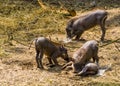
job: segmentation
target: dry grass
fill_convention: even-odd
[[[30,3],[27,1],[12,1],[15,3],[10,3],[9,0],[5,0],[7,4],[6,5],[1,0],[0,3],[0,9],[2,9],[0,15],[0,21],[0,34],[0,85],[3,86],[80,86],[78,85],[85,86],[119,86],[120,84],[120,52],[118,51],[118,47],[120,50],[120,40],[114,43],[110,44],[110,42],[115,40],[119,38],[120,36],[120,9],[118,5],[109,6],[109,4],[106,5],[106,9],[109,13],[109,15],[106,24],[107,30],[105,39],[107,39],[107,41],[102,45],[107,44],[109,44],[109,45],[102,47],[99,48],[100,65],[105,66],[111,64],[113,68],[109,71],[108,71],[102,76],[96,77],[98,76],[91,76],[83,78],[84,77],[74,76],[74,75],[71,71],[67,72],[62,70],[58,67],[50,68],[46,66],[47,61],[45,57],[43,60],[43,63],[45,67],[45,70],[36,69],[35,52],[34,48],[28,49],[29,43],[35,38],[40,36],[44,36],[48,37],[50,35],[53,41],[60,41],[65,39],[65,30],[66,22],[72,17],[68,17],[64,15],[64,14],[68,13],[64,10],[60,11],[58,7],[56,5],[51,6],[48,2],[44,2],[47,7],[48,5],[47,9],[44,10],[40,8],[34,4]],[[98,26],[94,28],[85,32],[81,37],[87,40],[93,40],[91,39],[100,40],[100,36],[101,32]],[[76,8],[77,12],[77,15],[83,15],[88,13],[92,10],[101,8],[103,9],[104,7],[102,3],[104,2],[100,2],[97,7],[93,8],[95,9],[90,8],[84,10],[83,8],[84,8],[90,3],[86,3],[85,6],[80,6]],[[79,41],[81,42],[69,43],[71,44],[65,44],[68,49],[70,57],[71,55],[72,57],[73,52],[77,50],[78,48],[76,47],[81,47],[84,42]],[[9,32],[12,32],[13,39],[11,40],[12,46],[8,45]],[[63,60],[59,58],[58,60],[61,65],[66,64]],[[102,0],[105,2],[108,0]],[[9,12],[10,8],[11,10],[9,14]]]

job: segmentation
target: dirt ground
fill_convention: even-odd
[[[62,67],[58,67],[50,68],[46,66],[46,62],[47,64],[48,62],[44,57],[43,62],[44,67],[45,65],[45,70],[41,70],[36,68],[35,53],[34,47],[29,50],[28,47],[20,44],[14,43],[14,46],[4,46],[6,52],[7,52],[12,56],[4,58],[0,58],[0,86],[120,86],[120,51],[117,49],[120,49],[120,40],[116,42],[110,44],[109,43],[119,38],[120,36],[120,9],[115,9],[117,10],[112,9],[114,10],[108,10],[108,11],[110,14],[109,19],[106,24],[107,30],[105,40],[106,38],[106,42],[101,45],[109,44],[100,48],[99,46],[100,67],[101,66],[111,65],[111,70],[105,72],[103,76],[90,76],[86,77],[74,76],[74,74],[70,71],[67,72],[60,69]],[[101,32],[100,31],[97,26],[97,29],[95,28],[88,31],[83,34],[82,37],[83,38],[87,40],[91,40],[94,39],[99,40]],[[81,47],[84,42],[78,41],[80,42],[70,43],[72,44],[67,44],[68,52],[69,50],[69,55],[72,56],[73,52],[79,48],[73,48],[69,46]],[[65,36],[66,35],[60,34],[56,34],[53,36],[51,36],[53,40],[56,36],[60,38],[59,39],[63,40]],[[58,60],[61,65],[65,64],[66,62],[59,58]],[[116,18],[114,22],[112,19],[112,18]],[[118,23],[115,22],[117,21]]]

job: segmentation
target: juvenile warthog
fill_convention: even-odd
[[[96,62],[98,66],[99,59],[98,54],[98,45],[97,41],[93,40],[87,42],[73,54],[73,57],[72,57],[70,62],[63,66],[63,69],[67,67],[67,68],[71,68],[75,71],[73,72],[77,72],[77,73],[81,71],[85,64],[89,62],[91,58],[93,58],[93,62],[97,61]]]
[[[82,71],[81,71],[76,75],[85,76],[90,75],[94,75],[98,73],[99,69],[98,65],[94,63],[88,63],[83,67]]]
[[[77,37],[74,39],[79,40],[80,36],[84,33],[83,32],[97,25],[100,25],[102,31],[101,40],[102,41],[104,41],[105,33],[106,32],[105,25],[105,21],[107,17],[107,13],[108,14],[106,11],[102,10],[98,10],[96,11],[91,13],[84,16],[77,17],[73,18],[70,20],[69,21],[66,28],[67,38],[71,39],[72,38],[75,36]]]
[[[44,37],[41,37],[35,40],[35,42],[36,57],[37,66],[38,68],[42,68],[43,69],[42,61],[43,55],[44,54],[45,54],[49,57],[47,57],[50,64],[53,64],[54,61],[55,65],[58,65],[57,58],[58,57],[62,57],[64,60],[69,61],[67,50],[66,48],[61,45],[57,45],[53,42]]]

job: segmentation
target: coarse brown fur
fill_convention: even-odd
[[[79,40],[79,39],[84,32],[89,29],[97,25],[100,25],[102,31],[101,40],[102,41],[104,41],[104,39],[106,31],[105,26],[105,22],[107,18],[108,13],[106,11],[102,10],[98,10],[96,11],[91,13],[84,16],[81,16],[73,18],[72,19],[68,21],[68,23],[66,27],[67,38],[71,38],[70,39],[74,37],[75,36],[77,37],[74,39],[78,40]]]
[[[98,66],[99,59],[98,54],[98,45],[97,41],[93,40],[86,42],[84,45],[75,52],[74,51],[73,57],[72,57],[70,62],[63,66],[63,69],[67,67],[68,68],[73,68],[73,71],[78,73],[79,72],[80,72],[85,65],[85,64],[89,62],[91,58],[93,58],[93,62],[97,61],[96,62]]]
[[[44,68],[42,64],[42,59],[44,54],[46,54],[49,62],[49,64],[53,64],[53,61],[55,65],[58,65],[57,57],[62,57],[64,60],[69,61],[67,50],[64,46],[63,48],[63,45],[56,45],[55,43],[44,37],[39,37],[39,38],[35,40],[35,44],[36,56],[37,67],[40,68],[44,69],[42,68]]]

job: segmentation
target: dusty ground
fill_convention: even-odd
[[[0,86],[76,86],[80,85],[87,86],[111,86],[120,86],[120,51],[119,52],[118,48],[120,49],[120,39],[119,41],[99,48],[100,65],[103,66],[111,64],[112,66],[111,70],[105,72],[103,76],[91,76],[83,78],[84,77],[74,76],[75,75],[71,72],[68,72],[60,70],[60,67],[48,68],[46,65],[47,62],[45,58],[44,58],[43,62],[45,67],[45,70],[41,70],[36,68],[35,55],[34,47],[29,50],[28,47],[15,43],[14,42],[14,46],[4,46],[6,52],[10,54],[10,57],[2,58],[1,56],[0,61]],[[106,37],[105,37],[107,40],[103,45],[115,40],[119,38],[120,36],[120,9],[115,9],[111,10],[107,10],[110,14],[106,25],[107,29]],[[101,34],[100,30],[97,29],[100,27],[96,27],[96,28],[90,30],[84,33],[82,36],[84,39],[89,40],[94,39],[99,40],[100,36],[99,34]],[[84,42],[75,42],[77,43],[68,44],[67,47],[69,51],[69,55],[72,56],[73,52],[79,48],[72,48],[68,47],[68,45],[70,46],[81,47]],[[56,34],[61,40],[64,39],[65,35],[61,34]],[[63,60],[59,59],[59,62],[61,65],[65,63]],[[115,21],[111,20],[116,17]],[[54,38],[55,35],[51,37],[54,39]],[[115,22],[117,21],[118,23]]]

